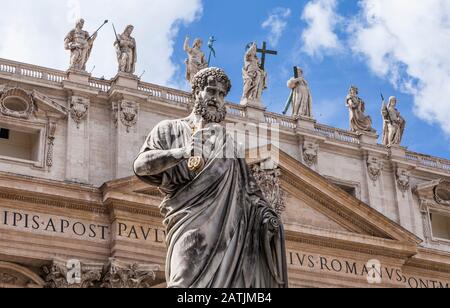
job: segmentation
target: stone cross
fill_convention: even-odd
[[[262,49],[259,49],[258,47],[257,52],[258,52],[262,54],[261,61],[261,69],[264,70],[265,70],[265,66],[266,56],[267,54],[272,55],[278,55],[278,52],[273,50],[268,50],[267,47],[267,43],[265,42],[263,42],[263,46]]]

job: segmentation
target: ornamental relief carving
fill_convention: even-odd
[[[111,258],[108,264],[92,264],[84,263],[78,260],[70,260],[66,261],[60,260],[54,260],[50,266],[45,266],[42,268],[44,280],[46,284],[46,288],[138,288],[150,288],[155,285],[156,276],[156,272],[160,270],[159,265],[153,265],[133,263],[129,263],[120,261],[115,258]]]
[[[129,133],[131,128],[137,124],[139,113],[139,106],[137,103],[128,101],[122,101],[118,102],[113,102],[113,122],[117,128],[119,119],[126,128],[127,133]]]
[[[369,157],[367,161],[367,168],[369,177],[373,182],[374,186],[376,186],[376,183],[379,179],[381,175],[383,166],[383,162],[377,158],[375,157]]]
[[[435,187],[433,191],[434,193],[434,198],[437,203],[441,205],[448,206],[450,206],[450,181],[442,181],[440,184]]]
[[[32,94],[20,88],[10,88],[0,92],[0,113],[7,116],[23,119],[29,119],[37,109],[33,98]]]
[[[87,117],[89,109],[89,100],[81,97],[72,97],[70,103],[70,115],[73,120],[77,125],[78,130],[83,120]]]
[[[266,200],[268,201],[270,206],[280,215],[286,209],[285,193],[281,187],[280,177],[281,175],[281,170],[277,168],[269,169],[263,168],[260,164],[256,164],[252,166],[252,173],[257,183],[261,189]]]
[[[54,150],[53,152],[54,147],[55,135],[57,126],[56,122],[52,121],[49,121],[48,125],[47,140],[47,149],[46,164],[49,168],[53,166],[53,156]]]
[[[309,141],[305,141],[303,144],[303,160],[306,165],[310,167],[311,167],[317,164],[318,160],[318,156],[319,146],[317,143]]]
[[[406,193],[409,190],[410,186],[410,172],[407,170],[402,168],[398,168],[397,171],[396,175],[397,179],[397,183],[399,188],[403,194],[404,197]]]
[[[103,288],[129,288],[133,289],[140,288],[150,288],[153,286],[156,279],[156,271],[159,271],[159,266],[151,265],[143,265],[135,263],[134,264],[122,262],[114,258],[113,257],[105,268],[101,286]]]

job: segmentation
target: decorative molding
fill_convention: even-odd
[[[139,106],[137,103],[133,102],[126,101],[122,101],[120,104],[119,116],[122,123],[126,127],[127,133],[129,133],[131,128],[136,125],[136,124],[138,120],[139,110]]]
[[[419,209],[421,214],[423,227],[423,232],[425,243],[429,244],[431,240],[432,242],[432,232],[430,222],[430,216],[429,207],[432,205],[428,200],[424,199],[420,199]]]
[[[52,121],[49,121],[48,125],[47,140],[47,146],[48,144],[46,163],[48,167],[52,167],[53,165],[53,154],[55,135],[57,126],[56,122]]]
[[[70,261],[66,262],[59,260],[54,260],[51,266],[44,266],[42,269],[44,273],[44,280],[46,283],[46,288],[93,288],[101,281],[102,275],[102,265],[98,264],[86,264],[76,260],[71,260],[79,263],[74,267],[70,266],[76,263]],[[71,280],[67,278],[73,278],[72,282]],[[73,270],[73,277],[71,275]]]
[[[381,175],[383,166],[383,162],[377,158],[372,156],[369,156],[367,160],[367,169],[369,178],[373,181],[374,186],[376,186],[376,183],[379,179]]]
[[[280,178],[281,174],[281,170],[278,168],[273,166],[273,168],[265,168],[264,162],[260,164],[256,164],[252,166],[252,173],[257,183],[261,189],[265,198],[269,204],[279,215],[285,210],[286,206],[285,193],[281,187]]]
[[[32,94],[28,92],[23,89],[16,87],[1,91],[3,92],[0,97],[0,113],[4,115],[21,119],[29,119],[36,110],[35,102],[34,102]],[[11,103],[15,103],[15,106],[13,107]],[[13,99],[16,102],[12,102]],[[16,108],[16,110],[12,109],[12,108]],[[17,106],[20,104],[22,106]]]
[[[15,285],[16,285],[18,280],[20,280],[17,277],[12,275],[8,273],[0,273],[0,284]]]
[[[40,288],[44,287],[44,282],[38,275],[28,268],[18,264],[0,261],[0,288]]]
[[[450,206],[450,182],[448,181],[443,180],[437,185],[433,188],[434,199],[438,204],[446,206]]]
[[[40,206],[48,206],[66,209],[71,209],[75,210],[88,211],[95,213],[101,214],[105,214],[109,213],[109,210],[103,206],[98,204],[92,204],[76,202],[70,202],[37,197],[30,196],[26,196],[20,193],[16,193],[0,192],[0,199],[4,199],[35,204],[37,204]]]
[[[147,265],[135,263],[128,263],[120,261],[114,258],[111,258],[104,271],[101,286],[101,288],[129,288],[133,289],[142,288],[151,288],[155,283],[156,273],[161,268],[157,265]]]
[[[80,97],[75,96],[71,98],[70,105],[70,113],[71,117],[75,122],[77,125],[78,130],[80,127],[81,122],[87,117],[89,109],[89,100],[81,97]]]
[[[310,167],[312,167],[317,164],[318,160],[318,156],[319,146],[317,143],[310,141],[304,141],[303,146],[303,160],[306,165]]]
[[[397,180],[397,184],[400,190],[402,191],[403,195],[404,197],[406,193],[410,188],[410,173],[407,169],[401,168],[397,168],[396,176]]]

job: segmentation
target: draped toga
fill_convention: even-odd
[[[225,134],[211,138],[204,157],[206,165],[200,173],[191,172],[188,168],[187,161],[183,161],[176,166],[158,175],[139,178],[152,185],[157,185],[166,196],[160,206],[167,232],[167,241],[166,280],[169,288],[268,288],[287,287],[287,273],[284,242],[284,230],[277,215],[267,204],[244,159],[238,158],[236,151],[232,151],[234,158],[224,158],[223,152],[230,146],[235,146],[232,138]],[[192,142],[191,130],[186,119],[165,121],[156,126],[148,137],[140,153],[155,150],[165,150],[181,148]]]

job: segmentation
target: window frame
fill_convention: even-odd
[[[11,131],[18,131],[18,132],[38,134],[38,139],[37,160],[27,160],[13,157],[9,156],[0,155],[0,162],[10,163],[14,163],[40,169],[44,169],[45,167],[46,136],[48,130],[48,126],[46,123],[36,122],[31,122],[21,119],[17,119],[0,116],[0,126]]]

